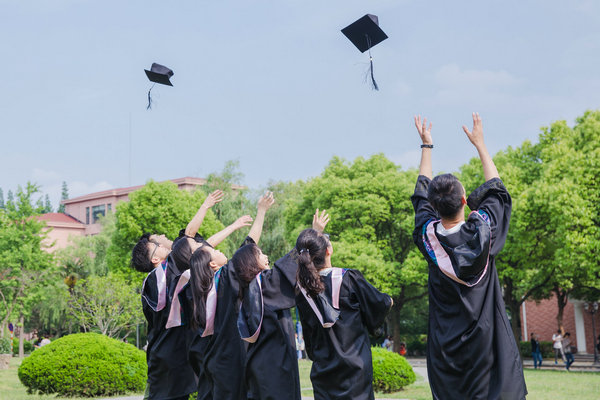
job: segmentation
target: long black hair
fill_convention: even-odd
[[[249,243],[239,248],[234,254],[231,260],[233,264],[236,275],[240,285],[240,291],[239,295],[241,299],[245,290],[251,282],[262,269],[259,265],[258,260],[260,253],[259,247],[253,243]]]
[[[296,249],[298,253],[298,269],[297,276],[298,282],[302,288],[304,288],[311,297],[315,297],[324,290],[324,286],[318,271],[324,267],[325,263],[326,251],[329,244],[329,241],[325,235],[313,229],[308,228],[302,231],[298,237],[296,243]]]
[[[194,329],[205,328],[206,324],[206,302],[208,294],[212,286],[214,279],[214,273],[210,265],[211,258],[211,254],[200,246],[192,255],[190,259],[190,284],[193,301],[193,309],[191,319],[191,327]]]

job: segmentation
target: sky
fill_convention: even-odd
[[[0,188],[6,193],[30,181],[38,184],[57,207],[63,180],[67,183],[71,197],[96,191],[188,176],[202,177],[223,169],[226,160],[238,160],[247,187],[258,188],[273,180],[309,179],[320,174],[334,155],[350,160],[382,153],[405,169],[418,167],[420,142],[412,116],[421,114],[433,122],[434,172],[453,172],[477,154],[460,127],[471,124],[471,111],[481,113],[486,142],[491,154],[527,140],[536,141],[541,128],[561,119],[571,125],[586,109],[600,109],[600,2],[589,0],[490,1],[346,0],[262,0],[180,1],[0,0],[0,44],[3,53],[0,68]],[[339,30],[367,13],[376,15],[389,38],[372,49],[375,77],[381,90],[373,91],[365,80],[369,60],[343,36]],[[147,93],[151,86],[144,73],[154,61],[173,69],[172,87],[157,85],[153,88],[154,107],[146,111]]]

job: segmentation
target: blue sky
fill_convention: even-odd
[[[222,169],[226,160],[239,160],[245,184],[255,188],[273,180],[299,180],[318,175],[334,154],[351,160],[381,152],[403,167],[417,167],[420,143],[411,117],[418,112],[434,121],[434,171],[453,171],[476,154],[462,132],[461,125],[470,123],[470,113],[477,110],[482,115],[487,144],[492,153],[537,138],[540,128],[560,119],[571,123],[587,109],[600,109],[600,2],[588,0],[484,2],[480,1],[338,0],[317,1],[271,0],[176,1],[0,0],[2,60],[0,64],[0,130],[3,150],[0,159],[0,186],[5,192],[29,181],[38,182],[57,206],[62,180],[68,183],[71,195],[185,176],[203,176]],[[380,92],[372,91],[364,81],[368,60],[340,33],[340,29],[368,12],[379,16],[380,25],[390,38],[372,49]],[[157,86],[153,89],[155,104],[150,112],[145,109],[150,84],[143,71],[155,61],[174,69],[173,87]]]

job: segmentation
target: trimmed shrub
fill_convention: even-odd
[[[378,392],[389,393],[398,391],[407,386],[415,382],[416,376],[411,366],[405,358],[396,353],[380,348],[372,347],[373,375],[373,389]]]
[[[24,340],[24,353],[28,354],[32,352],[34,349],[34,345],[29,341]],[[17,356],[19,352],[19,339],[15,337],[14,339],[13,337],[13,355]]]
[[[11,354],[11,346],[10,339],[4,338],[0,338],[0,354]]]
[[[540,341],[540,347],[543,359],[548,358],[554,358],[553,341]],[[522,358],[532,358],[531,349],[531,345],[530,341],[520,341],[519,344],[519,348],[520,354]]]
[[[79,396],[86,397],[109,396],[131,392],[142,392],[145,386],[147,366],[144,352],[133,346],[100,334],[92,333],[80,333],[63,337],[35,351],[28,357],[24,359],[18,370],[19,379],[28,389],[29,394],[37,392],[44,394],[56,393],[62,396]]]

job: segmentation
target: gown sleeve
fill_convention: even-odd
[[[361,273],[355,270],[348,270],[347,273],[351,284],[353,295],[359,303],[361,318],[368,330],[370,334],[374,334],[375,330],[382,325],[392,305],[392,301],[390,296],[379,291],[364,278]]]
[[[411,197],[411,201],[415,212],[415,228],[413,232],[413,240],[421,250],[422,246],[422,231],[424,226],[431,220],[438,220],[439,216],[428,201],[427,197],[428,187],[431,181],[427,176],[419,175],[416,184],[414,193]]]
[[[507,190],[499,178],[493,178],[479,187],[468,196],[467,203],[470,209],[474,211],[477,210],[490,223],[491,233],[491,248],[490,255],[493,256],[497,255],[503,247],[508,233],[512,203],[511,198]]]

